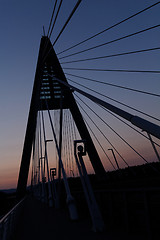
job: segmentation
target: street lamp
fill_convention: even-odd
[[[113,149],[108,149],[108,150],[112,151],[113,156],[115,160],[117,166],[120,171],[120,167],[119,166],[115,155]]]
[[[45,165],[45,157],[40,157],[39,160],[40,160],[41,170],[42,184],[42,202],[45,202],[45,185],[44,187],[45,179],[44,174],[45,174],[43,170],[43,164],[42,159],[44,159],[44,167]]]
[[[72,169],[70,169],[71,174],[72,172],[72,174],[74,178],[74,173]]]
[[[45,157],[41,157],[39,158],[41,167],[41,172],[42,182],[45,176]],[[44,163],[43,164],[42,159],[44,159]]]
[[[158,161],[160,161],[160,157],[154,143],[152,139],[150,134],[147,132],[147,134],[151,143],[157,157]]]
[[[54,140],[45,140],[45,157],[47,168],[48,183],[49,197],[49,206],[52,207],[53,205],[52,197],[51,190],[51,185],[49,173],[48,157],[47,152],[47,142],[51,142]]]

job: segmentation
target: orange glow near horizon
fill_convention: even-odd
[[[17,186],[18,177],[19,171],[19,164],[17,164],[17,166],[12,167],[12,168],[4,166],[1,170],[0,175],[0,189],[5,189],[16,188]],[[129,155],[128,153],[127,159],[129,159],[129,164],[130,166],[135,165],[140,165],[145,163],[142,160],[141,162],[135,158],[134,159],[131,153]],[[113,171],[113,168],[106,158],[106,156],[102,155],[101,158],[104,168],[105,166],[106,171]],[[85,159],[84,157],[84,161],[87,168],[88,173],[90,174],[94,173],[94,171],[88,158],[87,156]],[[156,157],[155,156],[152,152],[152,151],[151,147],[149,151],[147,148],[145,154],[149,154],[148,158],[151,160],[148,162],[157,161]],[[118,162],[121,168],[125,168],[126,167],[124,163],[117,157]],[[28,179],[28,185],[30,185],[31,181],[31,165],[30,168]],[[117,170],[117,168],[113,159],[112,160],[112,156],[110,156],[113,163],[116,168]],[[56,165],[51,162],[50,161],[50,165],[52,166]]]

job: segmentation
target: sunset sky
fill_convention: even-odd
[[[0,81],[1,85],[0,92],[0,160],[0,189],[11,188],[16,187],[25,133],[36,66],[41,36],[43,35],[43,25],[47,33],[54,4],[54,0],[30,0],[26,1],[18,0],[0,0]],[[160,4],[134,18],[69,51],[58,55],[63,68],[69,68],[123,69],[136,70],[160,70],[160,50],[124,56],[91,61],[64,64],[64,62],[119,53],[139,50],[160,47],[160,27],[151,30],[141,34],[83,53],[74,56],[61,59],[60,58],[87,48],[116,39],[135,32],[160,24]],[[124,0],[82,0],[78,9],[54,47],[57,54],[58,53],[116,23],[157,2],[148,0],[136,0],[132,1]],[[64,69],[64,72],[101,81],[150,92],[160,95],[160,83],[159,74],[145,73],[132,73],[102,72],[75,70]],[[160,98],[146,95],[83,80],[72,76],[66,75],[69,78],[108,96],[154,116],[156,118],[160,119]],[[151,144],[107,113],[94,104],[82,97],[83,100],[96,111],[99,116],[100,116],[142,154],[149,162],[157,160],[151,147]],[[82,104],[82,105],[107,136],[114,144],[127,161],[129,165],[142,164],[144,163],[123,143],[92,113]],[[51,39],[53,43],[72,10],[75,4],[76,0],[64,0]],[[160,125],[159,121],[155,120],[101,97],[104,100],[134,114]],[[112,147],[108,144],[105,145],[103,138],[84,114],[84,116],[106,148],[107,149]],[[104,153],[100,152],[101,157],[106,170],[111,170],[113,169],[105,159]],[[120,167],[125,167],[119,158]],[[77,87],[77,85],[70,82],[69,83]],[[112,158],[111,153],[107,154]],[[87,90],[90,94],[94,93]]]

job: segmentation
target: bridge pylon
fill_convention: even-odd
[[[62,108],[65,109],[69,109],[71,113],[80,135],[82,139],[85,139],[87,143],[87,152],[92,165],[95,172],[99,177],[105,176],[105,170],[102,164],[99,156],[90,135],[73,95],[72,91],[67,87],[55,80],[57,78],[67,83],[67,80],[63,71],[53,47],[48,37],[46,36],[42,36],[40,46],[34,83],[27,125],[20,168],[17,189],[17,197],[21,198],[25,195],[28,177],[31,156],[33,144],[34,141],[36,128],[38,111],[47,110],[47,107],[51,110],[56,110],[61,108],[61,99],[63,99]],[[47,100],[47,106],[46,105]]]

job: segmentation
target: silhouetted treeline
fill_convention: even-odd
[[[99,190],[97,189],[101,189],[113,187],[142,187],[160,187],[160,181],[156,180],[160,178],[160,163],[158,162],[152,162],[154,163],[149,163],[142,165],[130,167],[114,171],[106,172],[106,178],[104,179],[98,178],[95,174],[89,175],[90,180],[93,188]],[[69,178],[69,184],[71,188],[73,191],[80,190],[82,189],[81,184],[80,178],[78,177],[76,178]]]

